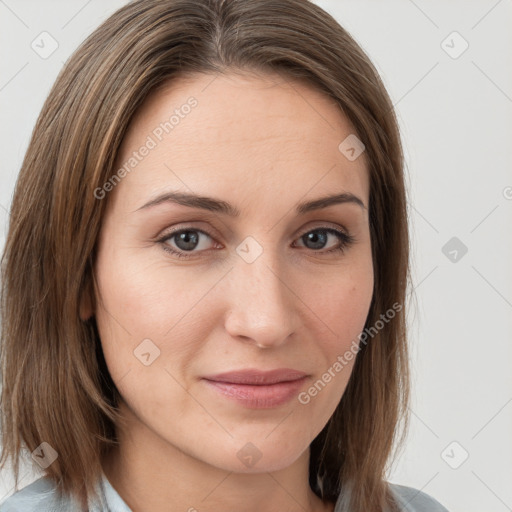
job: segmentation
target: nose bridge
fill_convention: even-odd
[[[229,315],[226,321],[226,328],[232,336],[240,336],[249,338],[260,346],[269,346],[283,343],[294,330],[294,320],[295,316],[293,295],[283,275],[283,266],[277,250],[265,249],[253,239],[246,240],[237,247],[237,256],[232,270],[229,275]]]

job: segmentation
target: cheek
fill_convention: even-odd
[[[349,268],[341,268],[336,272],[332,272],[330,279],[322,280],[322,287],[312,288],[303,291],[303,296],[307,298],[306,302],[316,315],[319,329],[323,329],[331,335],[318,338],[325,341],[324,349],[328,351],[331,356],[345,350],[354,340],[358,341],[358,336],[362,331],[367,318],[373,294],[374,279],[371,261],[361,262]]]
[[[116,386],[131,410],[151,418],[162,416],[164,409],[178,415],[185,414],[192,404],[185,390],[188,385],[181,371],[197,353],[198,344],[193,341],[207,335],[190,330],[191,305],[197,303],[200,297],[200,290],[195,290],[178,270],[171,275],[169,270],[150,263],[141,258],[120,257],[119,253],[114,257],[98,258],[97,281],[103,304],[97,306],[96,319],[106,364]]]
[[[160,338],[171,329],[201,298],[211,286],[210,281],[214,282],[215,276],[202,276],[201,272],[190,272],[178,267],[170,268],[169,263],[162,258],[156,260],[149,255],[145,257],[128,252],[118,251],[109,258],[106,254],[98,263],[98,283],[105,308],[114,317],[106,320],[115,320],[134,336],[153,337]]]
[[[149,377],[158,380],[158,389],[169,388],[169,375],[163,369],[171,369],[176,379],[185,382],[182,371],[194,360],[212,329],[216,316],[208,313],[207,309],[212,307],[211,297],[207,295],[222,274],[211,271],[192,271],[177,267],[170,268],[169,263],[161,260],[157,262],[116,251],[112,255],[106,252],[98,256],[97,279],[101,300],[97,302],[96,319],[106,362],[115,383],[130,372],[129,380],[139,376],[142,388]],[[143,353],[146,360],[155,361],[144,367]],[[163,378],[155,375],[157,369],[163,373]]]
[[[318,371],[309,387],[305,388],[299,397],[299,403],[317,419],[313,427],[324,426],[337,406],[346,388],[356,360],[360,343],[359,336],[363,330],[368,315],[373,293],[373,273],[371,265],[360,265],[349,270],[333,273],[332,278],[320,289],[306,295],[308,304],[314,312],[314,346],[310,347],[309,353],[317,354],[316,367]],[[319,432],[311,430],[310,435],[314,436]]]

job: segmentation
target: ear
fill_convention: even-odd
[[[86,321],[94,315],[95,309],[95,305],[94,294],[92,284],[92,278],[90,273],[87,280],[87,285],[83,291],[80,300],[80,318],[82,321]]]

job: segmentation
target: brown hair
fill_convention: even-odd
[[[310,486],[322,499],[336,501],[342,488],[351,486],[342,510],[376,512],[394,504],[385,477],[394,443],[402,447],[408,423],[409,375],[405,313],[406,288],[409,281],[409,247],[402,149],[394,108],[375,67],[355,41],[328,13],[307,0],[134,0],[114,13],[81,44],[61,71],[39,115],[17,182],[11,208],[9,229],[2,261],[1,420],[3,437],[2,466],[12,456],[17,488],[22,445],[31,451],[46,441],[59,455],[44,471],[62,493],[74,495],[84,507],[102,469],[101,460],[116,441],[115,424],[121,419],[116,406],[119,395],[106,367],[94,318],[84,321],[79,318],[81,300],[94,291],[94,267],[96,243],[107,201],[98,201],[93,192],[112,176],[119,147],[137,108],[158,88],[182,73],[221,73],[237,72],[278,73],[292,80],[303,80],[335,100],[364,145],[370,183],[369,214],[374,272],[374,293],[365,327],[374,329],[384,312],[401,305],[393,319],[371,336],[371,341],[362,343],[346,390],[332,417],[311,445]]]

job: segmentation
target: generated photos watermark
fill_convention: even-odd
[[[101,187],[97,187],[94,191],[94,195],[96,199],[101,200],[120,183],[121,179],[134,170],[137,166],[163,139],[168,134],[177,126],[181,123],[184,118],[198,105],[198,100],[192,96],[187,99],[186,103],[175,109],[173,114],[166,120],[162,122],[152,130],[151,134],[147,136],[146,140],[123,164]]]
[[[392,307],[380,315],[380,319],[375,322],[374,326],[365,329],[359,336],[359,341],[353,340],[349,349],[345,351],[343,355],[338,355],[336,360],[320,377],[316,382],[305,391],[299,393],[298,400],[301,404],[305,405],[309,403],[312,397],[314,397],[325,388],[327,384],[341,372],[355,357],[361,349],[361,345],[366,345],[368,341],[368,335],[372,338],[391,320],[395,317],[396,313],[402,310],[403,306],[396,301]]]

